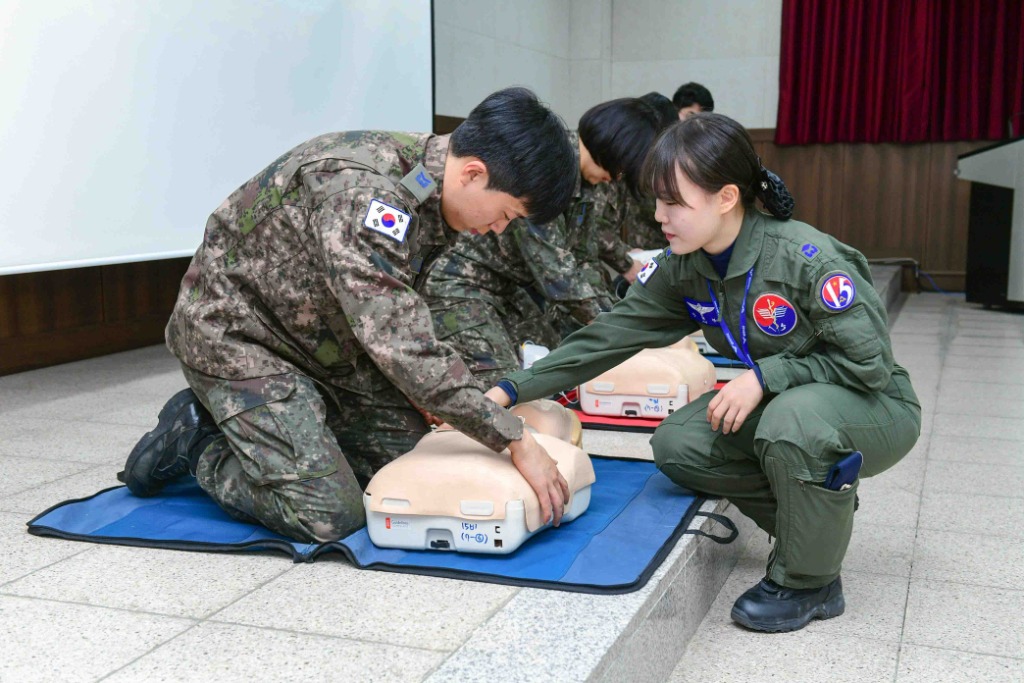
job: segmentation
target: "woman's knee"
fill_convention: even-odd
[[[823,449],[840,447],[837,432],[838,420],[831,406],[822,404],[828,402],[812,387],[799,387],[785,391],[771,400],[764,410],[755,433],[755,443],[760,452],[778,442],[800,445],[804,449],[813,453]]]
[[[693,467],[705,466],[708,459],[710,445],[707,441],[705,432],[710,431],[705,428],[699,431],[691,420],[681,424],[662,424],[655,431],[650,441],[656,466],[668,475],[670,470],[674,473],[681,473]],[[677,476],[672,476],[674,481]]]

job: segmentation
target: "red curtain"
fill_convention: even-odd
[[[1024,0],[783,0],[780,72],[780,93],[775,142],[782,144],[853,142],[923,142],[1003,139],[1009,137],[1008,122],[1012,118],[1014,137],[1024,134]]]

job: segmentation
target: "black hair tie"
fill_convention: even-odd
[[[787,220],[792,217],[795,205],[794,199],[779,176],[760,165],[759,197],[767,210],[775,217],[781,220]]]

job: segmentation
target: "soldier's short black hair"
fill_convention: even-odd
[[[674,123],[678,120],[678,113],[677,109],[671,100],[666,96],[656,91],[652,91],[640,97],[640,99],[653,107],[658,112],[660,124],[660,128],[664,128]]]
[[[621,177],[632,192],[637,193],[643,161],[660,128],[660,119],[657,111],[639,98],[620,98],[596,105],[584,113],[579,122],[578,130],[581,141],[595,162],[615,178]]]
[[[507,193],[523,202],[531,221],[545,224],[560,215],[570,203],[579,171],[577,152],[570,143],[564,122],[527,88],[512,87],[494,92],[472,110],[466,119],[450,136],[450,152],[458,157],[474,156],[482,160],[488,169],[488,189]]]
[[[696,104],[700,106],[702,112],[710,112],[714,110],[714,100],[709,90],[704,86],[695,82],[690,82],[680,86],[673,96],[672,100],[677,110]]]

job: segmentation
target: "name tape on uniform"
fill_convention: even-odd
[[[400,243],[404,241],[408,229],[411,223],[410,215],[396,208],[377,199],[373,199],[370,204],[364,220],[364,226],[380,233]]]

